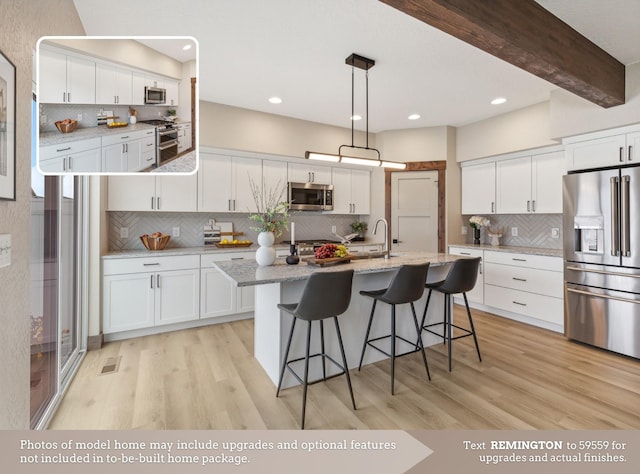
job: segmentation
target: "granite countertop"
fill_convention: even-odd
[[[502,252],[519,253],[531,255],[535,255],[557,257],[563,257],[563,249],[554,249],[530,247],[510,246],[494,246],[487,244],[449,244],[449,247],[457,247]]]
[[[249,252],[255,252],[258,247],[257,243],[247,247],[225,248],[219,248],[215,246],[189,247],[168,248],[164,250],[158,250],[154,251],[145,249],[134,249],[114,251],[110,251],[102,256],[103,259],[114,259],[164,256],[171,256],[194,255],[214,253]]]
[[[196,151],[192,151],[174,159],[168,163],[152,170],[152,173],[194,173],[197,169]]]
[[[70,133],[63,133],[56,131],[46,132],[39,134],[39,146],[59,145],[60,144],[99,137],[126,132],[133,132],[155,128],[153,125],[142,123],[137,123],[132,125],[130,124],[125,127],[118,127],[109,129],[106,125],[102,125],[95,127],[78,128]]]
[[[231,280],[239,287],[300,280],[307,279],[312,273],[338,271],[353,269],[358,274],[374,273],[394,270],[405,264],[417,264],[427,262],[434,266],[439,266],[456,260],[462,257],[438,253],[438,254],[423,252],[407,252],[398,254],[386,260],[382,258],[373,258],[355,259],[348,263],[323,267],[308,265],[302,261],[296,265],[288,265],[283,258],[278,258],[273,266],[260,267],[255,261],[239,261],[215,262],[214,264]]]

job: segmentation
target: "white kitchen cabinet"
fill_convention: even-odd
[[[196,212],[197,208],[198,182],[197,175],[161,176],[144,174],[139,176],[109,176],[108,181],[108,199],[107,210],[114,211],[150,211],[173,212]]]
[[[281,191],[281,197],[282,201],[287,201],[287,163],[283,161],[266,160],[262,160],[262,173],[263,193],[276,192]]]
[[[347,169],[344,168],[332,167],[332,183],[334,187],[333,194],[333,202],[334,208],[332,213],[337,214],[370,214],[370,172],[365,170]]]
[[[198,175],[200,191],[198,197],[198,211],[203,212],[255,212],[256,208],[250,186],[251,180],[260,188],[262,181],[262,160],[253,158],[235,157],[205,153],[200,153],[199,157],[200,161]]]
[[[496,212],[496,166],[495,162],[486,162],[488,163],[475,164],[462,167],[461,172],[462,187],[461,194],[461,207],[463,215],[480,214],[492,214]]]
[[[252,311],[254,307],[254,287],[237,287],[219,270],[214,266],[212,262],[221,261],[255,259],[255,252],[238,252],[236,253],[202,254],[200,257],[201,273],[200,304],[200,319],[211,318]]]
[[[555,152],[496,161],[496,214],[557,213],[562,213],[562,179],[565,165],[562,152]]]
[[[331,167],[314,165],[308,162],[301,163],[288,163],[288,182],[300,182],[302,183],[311,182],[318,184],[324,184],[326,185],[331,184]]]
[[[101,164],[101,142],[100,138],[94,138],[92,139],[82,140],[56,145],[44,146],[39,148],[39,164],[40,170],[44,173],[98,173],[102,171]]]
[[[166,101],[165,105],[174,107],[179,105],[179,82],[174,80],[166,79],[164,82],[164,87],[166,91]]]
[[[132,74],[132,98],[131,105],[145,105],[145,77],[143,73],[134,71]]]
[[[483,304],[484,302],[484,270],[483,272],[484,261],[481,260],[478,270],[478,272],[476,284],[472,290],[466,293],[468,301]],[[484,260],[484,251],[480,249],[474,249],[472,248],[449,246],[449,254],[470,257],[479,257]],[[462,302],[462,298],[460,298],[460,302]]]
[[[38,86],[39,95],[38,100],[42,103],[69,104],[95,104],[96,65],[94,60],[80,56],[70,55],[57,51],[41,47],[39,53],[39,82]]]
[[[105,260],[103,266],[103,332],[107,334],[193,320],[199,318],[199,271],[200,263],[197,255],[185,255],[187,256],[149,257]]]
[[[179,154],[191,148],[191,126],[190,122],[186,122],[177,124],[178,140],[178,152]]]
[[[133,103],[132,90],[132,74],[131,70],[122,68],[112,65],[98,63],[96,66],[96,104],[113,105],[129,105]]]
[[[640,163],[640,131],[638,126],[631,126],[621,128],[572,137],[562,140],[566,147],[566,162],[567,170],[577,170]]]
[[[143,153],[146,153],[145,159],[149,159],[153,153],[153,159],[155,159],[155,129],[150,129],[134,132],[124,131],[120,133],[107,135],[102,138],[102,168],[104,173],[115,172],[135,172],[140,170],[149,166],[149,164],[143,164]]]
[[[484,259],[485,305],[534,319],[528,322],[540,321],[551,324],[550,329],[561,330],[563,323],[563,264],[561,257],[540,256],[506,252],[484,251]]]

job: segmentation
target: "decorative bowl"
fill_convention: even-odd
[[[168,244],[171,238],[171,236],[167,234],[161,234],[160,236],[156,236],[144,234],[145,235],[140,236],[140,239],[147,250],[163,250]]]
[[[75,120],[70,119],[66,119],[62,121],[56,121],[55,124],[56,128],[62,133],[69,133],[74,131],[77,126],[77,121]]]

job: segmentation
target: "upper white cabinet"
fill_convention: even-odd
[[[303,183],[310,182],[320,184],[332,184],[331,167],[325,166],[317,166],[305,161],[304,163],[288,163],[288,182],[299,182]]]
[[[281,199],[287,201],[287,162],[284,161],[262,160],[263,188],[263,193],[268,193],[272,192],[277,193],[281,192]]]
[[[550,213],[562,213],[562,177],[564,173],[564,154],[559,151],[555,152],[504,160],[496,162],[496,213],[503,214]]]
[[[108,201],[107,210],[114,211],[150,211],[173,212],[195,212],[197,208],[197,175],[177,176],[158,176],[150,175],[128,176],[110,176],[108,183]]]
[[[132,92],[132,74],[131,70],[125,69],[110,65],[97,63],[96,68],[96,103],[99,104],[109,105],[114,104],[129,105],[133,103]]]
[[[145,77],[143,73],[134,71],[132,74],[132,105],[145,105],[145,90],[144,92],[145,84]]]
[[[179,82],[171,80],[165,80],[164,85],[166,92],[166,104],[164,105],[171,106],[179,106]]]
[[[38,100],[43,103],[70,104],[96,104],[96,62],[89,59],[66,54],[41,47],[39,57],[39,95]]]
[[[496,205],[496,179],[495,162],[490,162],[462,167],[461,173],[462,181],[462,199],[461,206],[463,215],[472,214],[490,214],[495,213]]]
[[[333,201],[334,208],[332,212],[336,214],[370,214],[370,183],[371,179],[369,171],[363,170],[349,169],[332,167],[332,180],[331,182],[334,186],[333,197]]]
[[[566,145],[566,162],[567,170],[575,170],[606,167],[636,163],[640,163],[640,131],[637,126],[568,138],[563,141]]]
[[[200,153],[198,179],[199,183],[198,210],[202,212],[255,212],[256,208],[250,185],[251,180],[261,191],[262,181],[262,160],[253,158],[233,157],[207,153]]]

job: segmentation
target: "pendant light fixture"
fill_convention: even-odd
[[[376,167],[385,167],[397,169],[405,169],[407,164],[403,163],[382,160],[378,149],[369,147],[368,112],[368,70],[372,68],[375,64],[374,60],[353,53],[345,59],[345,64],[352,66],[351,109],[351,145],[340,145],[337,155],[331,154],[308,151],[304,154],[306,159],[352,164]],[[366,85],[366,116],[365,147],[354,145],[354,121],[353,117],[355,116],[354,103],[355,75],[355,68],[363,69],[365,71]],[[344,155],[342,151],[343,148],[349,148],[357,150],[375,151],[377,155],[377,159],[366,158]]]

